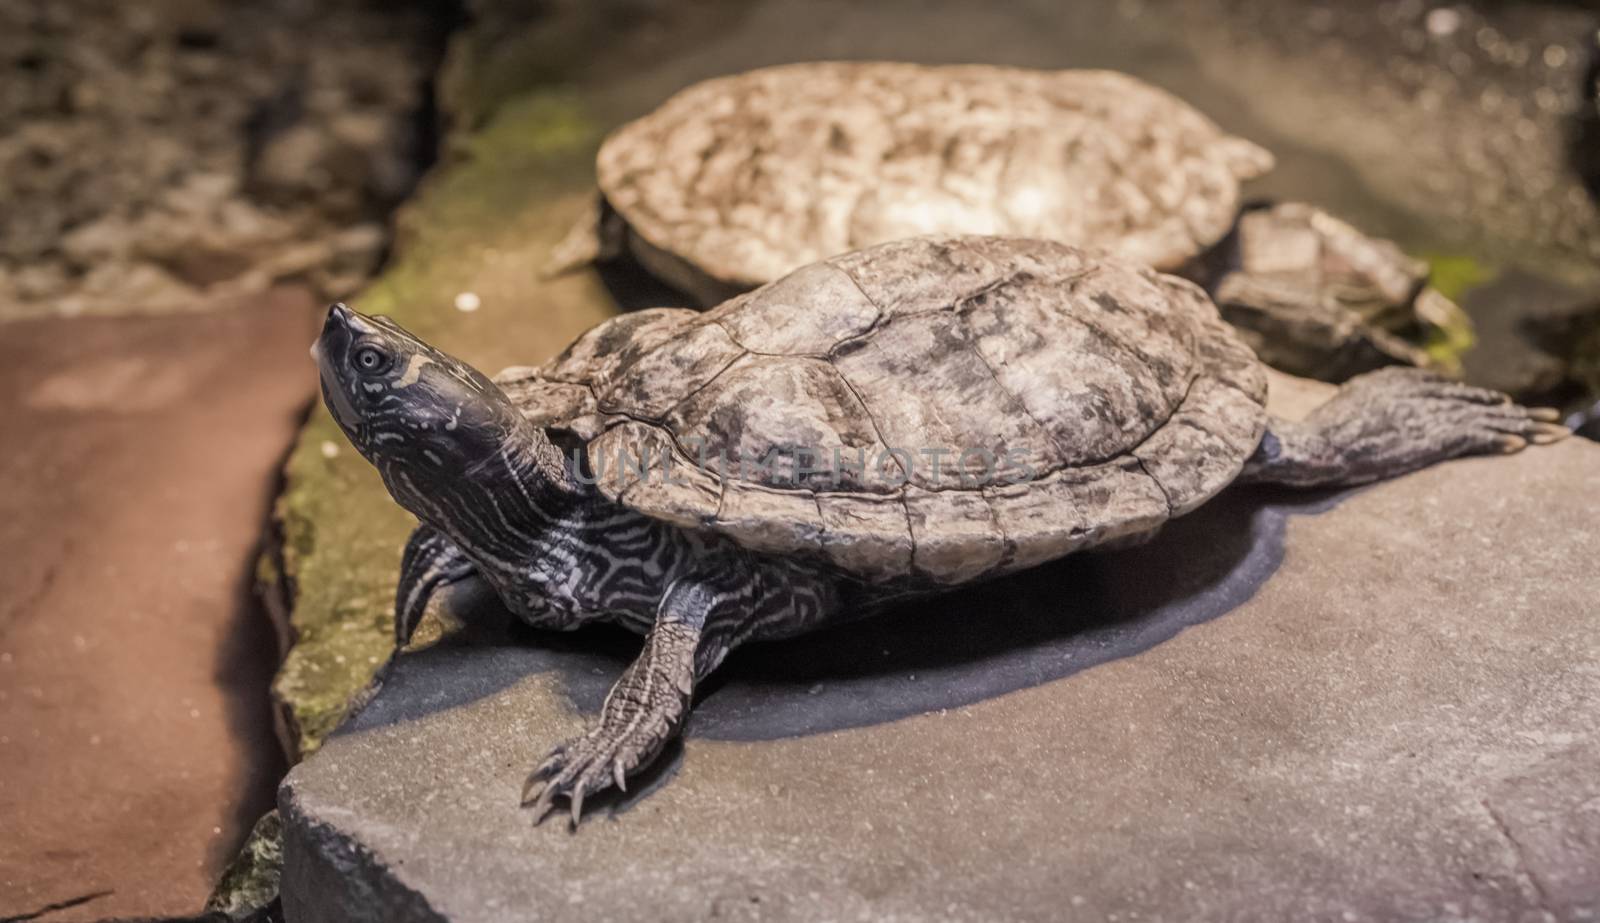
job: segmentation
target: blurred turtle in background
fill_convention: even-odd
[[[1287,204],[1240,213],[1240,185],[1272,169],[1273,155],[1248,140],[1228,134],[1183,100],[1125,74],[1098,70],[1032,70],[981,65],[935,66],[880,62],[820,62],[766,68],[697,83],[610,135],[597,155],[598,208],[557,246],[547,271],[555,273],[628,254],[661,280],[709,306],[815,261],[874,244],[925,234],[968,233],[1021,235],[1089,247],[1193,279],[1210,291],[1264,361],[1291,372],[1336,381],[1388,364],[1452,368],[1449,353],[1429,354],[1418,343],[1459,339],[1471,323],[1455,304],[1427,285],[1427,265],[1307,205]]]
[[[1391,241],[1370,237],[1316,207],[1300,203],[1250,206],[1243,210],[1232,233],[1181,271],[1208,289],[1226,319],[1266,363],[1290,373],[1337,382],[1391,363],[1459,372],[1455,354],[1471,344],[1471,323],[1459,306],[1427,283],[1430,271],[1426,262],[1409,257]]]

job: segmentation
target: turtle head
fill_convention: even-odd
[[[333,417],[360,453],[377,467],[397,500],[413,509],[412,493],[429,494],[441,490],[520,440],[537,438],[501,389],[471,366],[426,344],[387,317],[362,315],[338,303],[330,308],[321,335],[311,349],[319,368],[323,397]]]

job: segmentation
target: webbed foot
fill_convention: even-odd
[[[1547,444],[1565,438],[1570,432],[1558,423],[1560,412],[1551,408],[1530,408],[1516,404],[1503,392],[1464,384],[1428,371],[1396,367],[1376,371],[1352,380],[1334,399],[1311,415],[1308,421],[1330,422],[1340,435],[1372,445],[1396,440],[1386,437],[1386,424],[1419,442],[1415,455],[1438,454],[1440,459],[1464,455],[1515,452],[1530,444]]]
[[[1259,448],[1246,467],[1245,479],[1301,486],[1360,484],[1413,471],[1435,463],[1462,456],[1516,452],[1531,444],[1549,444],[1570,435],[1554,409],[1521,407],[1502,392],[1471,386],[1415,368],[1391,367],[1352,378],[1334,396],[1300,423],[1273,421]]]

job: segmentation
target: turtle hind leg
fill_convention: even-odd
[[[1500,392],[1465,385],[1422,370],[1393,366],[1353,378],[1302,422],[1272,421],[1264,438],[1241,475],[1240,481],[1305,487],[1357,485],[1396,476],[1456,457],[1516,452],[1529,444],[1545,444],[1564,438],[1570,431],[1556,423],[1557,411],[1522,407]]]

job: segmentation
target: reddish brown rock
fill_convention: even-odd
[[[64,921],[196,912],[257,815],[271,805],[271,788],[282,765],[265,693],[277,645],[250,592],[263,519],[288,445],[311,394],[313,379],[304,351],[316,307],[304,289],[278,289],[261,298],[204,315],[120,320],[28,321],[0,327],[0,548],[0,808],[0,917],[96,894],[95,898],[46,918]]]

